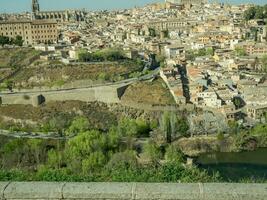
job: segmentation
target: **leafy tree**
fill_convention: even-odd
[[[262,71],[266,72],[267,74],[267,55],[263,56],[261,60],[262,64]]]
[[[246,21],[250,20],[255,18],[256,12],[256,11],[255,7],[252,7],[250,8],[244,12],[244,17]]]
[[[9,38],[9,37],[4,36],[0,36],[0,45],[3,46],[7,44],[11,44],[11,42]]]
[[[13,87],[14,83],[12,80],[5,80],[3,83],[2,87],[6,88],[11,91]]]
[[[182,118],[177,118],[177,115],[173,112],[164,112],[164,113],[161,118],[160,125],[161,129],[164,133],[166,137],[167,142],[171,144],[172,140],[179,136],[184,136],[186,135],[189,128],[189,127],[186,120]]]
[[[184,156],[180,149],[175,145],[173,144],[171,145],[169,145],[166,150],[165,157],[165,159],[169,162],[178,162],[176,163],[180,162],[180,163],[184,162]]]
[[[24,41],[23,40],[21,36],[16,36],[15,41],[14,39],[13,43],[18,46],[22,46]]]
[[[121,49],[115,48],[108,48],[110,49],[106,49],[90,53],[83,50],[78,54],[78,59],[82,62],[95,62],[110,61],[114,61],[125,60],[126,58],[123,51]]]
[[[206,55],[210,55],[213,56],[214,54],[214,49],[210,47],[211,48],[207,48],[206,51]]]
[[[162,30],[164,38],[168,38],[169,36],[169,31],[168,30],[164,30],[163,32]]]
[[[48,125],[49,123],[50,130],[56,131],[60,134],[63,134],[64,133],[66,128],[69,127],[70,121],[70,117],[69,119],[68,115],[64,114],[60,114],[50,119]]]
[[[160,67],[164,67],[165,65],[165,56],[161,54],[157,54],[155,58],[156,61]]]
[[[150,143],[147,143],[144,147],[144,153],[150,160],[153,164],[158,164],[160,160],[162,157],[162,153],[160,147],[155,143],[151,141],[148,142]]]
[[[70,127],[68,128],[67,133],[68,135],[75,134],[89,130],[90,124],[87,118],[83,117],[76,117],[71,123]]]
[[[82,160],[82,170],[84,174],[92,173],[93,172],[97,170],[99,171],[105,164],[106,162],[106,156],[101,151],[97,151],[90,154],[86,158]]]
[[[43,152],[42,151],[42,146],[41,148],[43,141],[39,139],[31,139],[27,141],[27,143],[32,151],[34,152],[36,163],[37,161],[37,165],[41,164],[40,163],[40,157]]]
[[[21,36],[16,36],[16,37],[15,39],[7,37],[8,36],[0,36],[0,44],[1,46],[15,44],[13,45],[22,46],[24,41],[23,40]]]
[[[134,151],[133,151],[125,150],[127,151],[115,153],[111,158],[106,167],[110,170],[126,169],[133,168],[137,166],[136,152]]]
[[[228,125],[230,129],[230,133],[235,135],[238,134],[239,130],[239,124],[235,121],[229,121]]]
[[[53,150],[49,150],[48,153],[47,166],[48,164],[49,168],[56,169],[60,169],[60,168],[63,163],[63,156],[61,152],[58,151],[60,150],[56,150],[52,149]]]
[[[110,75],[106,73],[103,72],[98,75],[98,79],[105,81],[109,80],[110,79]]]
[[[172,127],[175,127],[171,125],[170,114],[170,112],[164,112],[163,116],[161,117],[160,126],[162,131],[164,132],[167,142],[170,143],[172,139],[172,131],[173,131]]]
[[[235,52],[236,56],[246,56],[247,54],[244,48],[238,47],[236,49],[235,47]]]
[[[149,135],[150,127],[148,123],[140,119],[135,120],[133,119],[124,118],[120,120],[117,129],[119,134],[123,136],[129,136],[134,137],[143,136],[147,136]]]
[[[92,130],[94,131],[89,131],[81,133],[80,133],[75,137],[69,140],[67,145],[66,156],[68,159],[69,163],[69,167],[74,171],[78,171],[82,169],[84,173],[86,169],[87,169],[92,172],[94,166],[96,167],[103,163],[105,159],[103,158],[106,152],[105,151],[107,148],[107,141],[105,136],[103,135],[98,131]],[[93,162],[90,166],[89,162]],[[98,156],[100,156],[98,161],[97,155]]]
[[[154,37],[156,37],[156,30],[153,28],[149,28],[148,32],[149,30],[149,36]]]
[[[254,19],[263,19],[267,18],[267,7],[266,5],[264,6],[254,6],[250,8],[244,12],[244,19],[247,21]]]
[[[182,136],[188,136],[189,125],[188,124],[187,120],[184,118],[178,118],[177,129],[178,133]]]
[[[112,149],[116,149],[119,145],[119,144],[122,139],[122,135],[121,137],[120,133],[118,133],[117,128],[113,126],[114,127],[111,127],[109,131],[107,136],[108,138],[107,137],[108,146]]]

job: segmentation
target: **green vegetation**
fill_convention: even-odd
[[[255,150],[256,148],[263,147],[267,147],[267,123],[263,123],[265,124],[260,124],[255,126],[255,127],[250,130],[246,131],[238,131],[238,134],[236,134],[233,136],[235,145],[237,149],[241,151],[244,150]]]
[[[261,58],[262,66],[262,71],[266,72],[267,74],[267,55],[266,55]]]
[[[21,46],[23,45],[23,41],[21,36],[16,36],[14,40],[14,38],[10,38],[5,36],[0,36],[0,44],[1,46],[8,45],[12,45]]]
[[[80,62],[96,62],[111,61],[115,61],[126,60],[126,58],[123,51],[119,49],[113,48],[109,48],[111,49],[107,49],[101,50],[91,53],[85,51],[81,51],[78,56]]]
[[[195,60],[196,57],[207,56],[213,56],[214,54],[214,49],[212,48],[201,48],[203,49],[187,51],[186,54],[187,59],[191,60]]]
[[[244,17],[246,21],[254,19],[266,19],[267,17],[267,5],[263,5],[265,6],[254,6],[250,8],[244,12]]]
[[[165,65],[165,56],[161,54],[157,54],[155,58],[156,62],[158,63],[160,67],[164,67]]]
[[[235,49],[235,55],[238,56],[246,56],[247,54],[244,48],[238,47],[236,48]]]
[[[139,151],[136,145],[139,137],[144,137],[148,138],[149,134],[153,127],[152,123],[139,119],[124,118],[120,120],[117,126],[113,126],[106,132],[88,129],[89,123],[84,117],[78,117],[71,122],[67,132],[76,134],[76,136],[66,141],[49,141],[33,139],[13,139],[6,142],[0,147],[0,181],[26,181],[95,181],[111,181],[164,182],[200,182],[219,181],[219,175],[209,176],[206,171],[200,170],[194,167],[188,168],[184,166],[184,156],[178,148],[171,145],[161,146],[154,141],[150,140],[144,147],[143,152]],[[50,123],[57,128],[61,127],[60,122],[54,120]],[[145,165],[140,155],[142,152],[148,159]],[[165,156],[166,160],[162,162]]]
[[[182,136],[186,136],[188,131],[189,127],[185,119],[179,118],[177,118],[177,115],[173,112],[164,112],[160,122],[160,126],[162,131],[165,135],[166,139],[167,142],[170,143],[175,139]]]
[[[156,37],[157,36],[156,31],[154,28],[149,28],[148,32],[149,30],[149,36],[154,37]]]

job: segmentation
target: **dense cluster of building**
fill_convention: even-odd
[[[195,111],[188,118],[190,123],[191,131],[201,133],[222,131],[226,130],[230,121],[238,122],[249,126],[265,119],[267,111],[267,83],[264,63],[262,58],[267,54],[267,26],[263,20],[252,20],[244,23],[243,14],[251,5],[231,5],[192,0],[168,0],[164,3],[151,4],[144,7],[117,11],[68,11],[48,12],[40,11],[38,2],[34,0],[32,4],[31,20],[21,21],[4,20],[0,22],[0,35],[11,37],[21,35],[26,44],[34,44],[35,48],[47,51],[53,49],[47,59],[55,57],[56,49],[64,49],[64,61],[71,62],[77,60],[78,53],[82,48],[90,52],[103,48],[114,47],[121,47],[131,55],[148,55],[155,54],[164,56],[165,60],[161,70],[160,75],[166,83],[177,104],[182,106],[188,104],[195,105]],[[52,47],[47,43],[58,43]],[[3,20],[8,16],[2,16]]]

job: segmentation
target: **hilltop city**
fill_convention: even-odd
[[[81,169],[73,163],[70,168],[74,166],[85,173],[107,165],[115,165],[120,156],[132,165],[132,159],[141,165],[149,163],[162,163],[179,151],[186,158],[185,165],[194,165],[195,158],[202,153],[213,152],[233,152],[247,150],[254,150],[260,147],[266,147],[267,95],[267,6],[248,4],[236,5],[224,3],[209,3],[205,0],[167,0],[161,3],[154,3],[129,9],[91,11],[79,10],[44,11],[37,0],[31,0],[31,11],[17,14],[0,13],[0,121],[1,135],[14,135],[20,138],[66,138],[86,140],[86,133],[96,140],[98,134],[108,133],[106,137],[116,137],[106,139],[115,143],[107,147],[90,149],[96,153],[91,155],[88,149],[82,149],[88,157],[84,160],[83,155],[71,154],[72,159],[79,158]],[[68,165],[62,159],[55,169],[63,168]],[[119,152],[126,147],[127,152]],[[67,144],[72,145],[79,140]],[[38,163],[43,158],[38,157]],[[38,166],[37,160],[34,165]]]

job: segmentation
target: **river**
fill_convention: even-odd
[[[263,148],[253,151],[233,153],[223,153],[219,152],[215,153],[209,153],[200,155],[197,159],[196,162],[200,168],[206,169],[210,173],[216,172],[218,171],[222,177],[224,181],[238,181],[250,179],[251,180],[255,179],[256,180],[263,180],[263,179],[267,180],[267,148]]]

